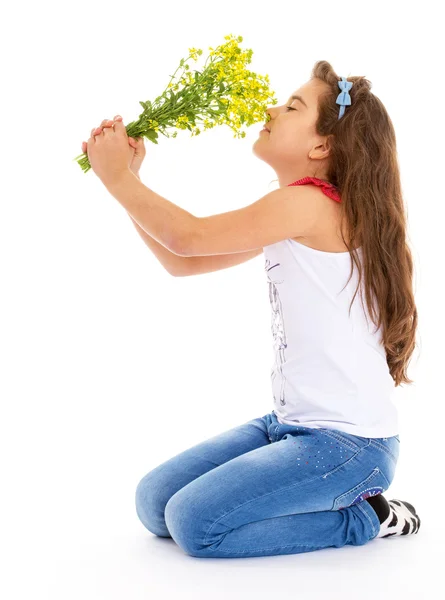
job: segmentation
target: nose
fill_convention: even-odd
[[[267,122],[273,119],[275,114],[276,111],[277,113],[277,107],[273,106],[272,107],[268,107],[265,112],[266,112],[266,122]]]

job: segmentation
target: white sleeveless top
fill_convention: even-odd
[[[349,314],[349,307],[358,283],[358,271],[355,265],[351,279],[345,288],[351,268],[351,259],[348,252],[335,253],[312,249],[290,238],[263,248],[272,314],[271,326],[274,344],[274,362],[271,372],[274,411],[279,423],[318,428],[330,428],[365,437],[390,437],[398,434],[398,413],[392,398],[396,385],[390,374],[384,347],[381,342],[381,327],[377,332],[365,305],[363,281],[356,295]],[[313,178],[304,178],[303,183],[316,183]],[[358,253],[360,260],[362,255],[359,247]]]

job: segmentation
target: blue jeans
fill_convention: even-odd
[[[324,548],[351,545],[362,545],[378,535],[380,524],[376,513],[365,498],[386,491],[393,479],[400,448],[399,436],[384,438],[366,438],[331,429],[279,424],[274,411],[260,418],[255,418],[198,444],[166,461],[146,474],[136,486],[136,512],[143,525],[154,535],[171,538],[190,556],[234,558],[302,553]]]

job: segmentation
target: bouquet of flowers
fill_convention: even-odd
[[[201,133],[200,125],[206,130],[222,124],[228,125],[235,133],[234,138],[245,138],[246,132],[241,130],[243,125],[249,126],[265,119],[265,112],[269,104],[277,104],[277,100],[269,88],[269,77],[259,75],[247,69],[246,65],[250,63],[253,51],[249,49],[244,51],[237,44],[243,41],[242,36],[229,35],[224,38],[226,42],[215,49],[209,47],[210,53],[201,71],[191,70],[188,62],[190,58],[196,62],[202,53],[201,49],[189,48],[189,56],[181,61],[166,88],[153,102],[147,101],[140,103],[144,110],[136,121],[129,123],[126,127],[127,135],[136,139],[143,137],[157,144],[158,131],[167,137],[176,137],[178,132],[168,133],[168,128],[189,129],[195,137]],[[87,154],[83,153],[75,158],[85,174],[91,167]],[[176,73],[182,68],[182,72],[176,78]]]

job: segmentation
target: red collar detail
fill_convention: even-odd
[[[319,178],[313,177],[305,177],[287,185],[292,186],[308,184],[314,184],[320,187],[325,194],[332,199],[338,202],[341,202],[341,198],[338,190],[336,186],[325,180]]]

